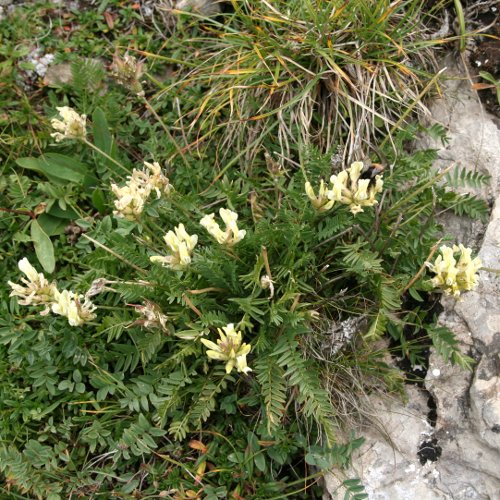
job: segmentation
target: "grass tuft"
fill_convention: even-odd
[[[284,158],[293,158],[299,144],[314,144],[325,152],[340,143],[344,149],[344,160],[360,159],[371,154],[375,141],[390,135],[396,126],[403,126],[407,121],[399,119],[410,106],[417,114],[426,112],[421,93],[435,68],[434,51],[440,41],[432,40],[424,22],[435,17],[441,6],[424,12],[421,1],[410,0],[397,2],[360,0],[347,2],[301,1],[254,2],[232,0],[230,11],[214,19],[202,18],[197,14],[182,14],[169,47],[177,60],[184,60],[174,78],[159,90],[158,96],[167,100],[177,98],[182,102],[181,115],[177,122],[192,142],[184,145],[187,149],[199,148],[202,143],[216,139],[221,147],[220,163],[233,156],[234,151],[245,151],[245,161],[251,162],[268,142],[268,131],[275,124],[279,153]],[[192,92],[202,92],[202,100],[191,100]]]

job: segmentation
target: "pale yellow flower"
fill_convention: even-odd
[[[481,260],[477,257],[473,259],[471,257],[472,250],[461,245],[458,246],[448,247],[444,245],[440,247],[441,255],[438,256],[433,264],[426,263],[427,267],[436,275],[431,281],[432,285],[437,288],[441,288],[445,294],[459,296],[462,291],[474,290],[478,283],[476,274],[482,265]],[[454,256],[460,252],[458,263]]]
[[[129,182],[124,186],[120,187],[115,184],[111,184],[112,191],[117,198],[114,202],[116,210],[113,211],[114,215],[132,221],[137,220],[144,209],[144,205],[149,195],[149,190],[145,189],[137,183]]]
[[[45,306],[45,310],[39,313],[44,316],[50,312],[67,317],[70,325],[75,326],[79,326],[86,322],[95,318],[93,312],[96,308],[86,296],[82,304],[83,296],[66,290],[60,292],[54,283],[49,283],[42,273],[38,273],[34,267],[29,263],[28,259],[24,258],[19,263],[19,268],[29,279],[21,278],[21,281],[27,286],[24,286],[9,282],[12,289],[11,296],[15,296],[20,297],[19,304],[24,305],[38,305]]]
[[[305,182],[305,191],[313,206],[318,212],[322,212],[330,210],[334,206],[335,201],[329,199],[329,195],[330,191],[326,187],[323,179],[320,179],[320,185],[318,194],[317,196],[309,181]]]
[[[179,224],[175,229],[175,232],[169,231],[164,237],[165,242],[171,252],[171,255],[165,256],[151,256],[150,258],[151,262],[160,263],[175,270],[181,270],[191,263],[191,256],[198,240],[198,236],[195,234],[190,236],[186,231],[183,224]]]
[[[148,168],[151,173],[147,177],[145,182],[151,189],[155,191],[158,199],[161,197],[161,194],[169,195],[173,188],[168,179],[162,172],[161,166],[157,162],[149,163],[144,161],[144,165]]]
[[[363,207],[373,206],[378,203],[375,196],[383,191],[383,181],[381,175],[376,175],[374,183],[367,179],[359,179],[364,167],[362,162],[353,162],[349,168],[341,172],[337,175],[332,175],[330,179],[333,186],[328,195],[329,199],[334,202],[337,201],[343,204],[349,205],[351,213],[356,214],[363,211]]]
[[[115,184],[111,184],[111,188],[117,199],[114,203],[116,209],[113,213],[118,217],[122,217],[132,221],[138,220],[151,193],[154,190],[158,199],[164,194],[168,195],[172,189],[169,179],[163,175],[160,165],[156,162],[150,163],[144,162],[146,169],[141,170],[133,169],[132,174],[127,177],[128,181],[124,186],[120,187]]]
[[[19,304],[28,306],[32,304],[37,305],[45,305],[52,300],[56,291],[56,285],[53,283],[49,283],[42,273],[38,273],[36,269],[31,265],[27,258],[24,258],[19,261],[18,266],[21,272],[25,273],[26,277],[21,279],[25,286],[14,283],[10,281],[8,283],[12,289],[10,296],[20,297]]]
[[[200,224],[216,239],[219,244],[223,244],[231,246],[242,240],[246,234],[246,230],[240,230],[237,225],[238,214],[228,209],[222,208],[219,211],[220,216],[226,225],[226,231],[222,231],[218,223],[214,219],[215,215],[214,213],[205,216],[200,220]]]
[[[459,271],[458,274],[458,281],[461,288],[465,290],[472,290],[477,286],[478,282],[477,271],[482,267],[482,263],[479,257],[472,259],[471,255],[472,253],[472,249],[464,247],[464,245],[460,244],[458,246],[454,245],[453,248],[454,252],[461,252],[461,254],[457,266]]]
[[[252,347],[248,344],[242,343],[242,336],[241,332],[235,330],[234,324],[229,324],[221,329],[218,328],[220,339],[217,340],[217,344],[207,339],[200,339],[203,344],[208,347],[207,356],[211,359],[226,361],[225,370],[229,374],[235,366],[237,371],[245,373],[252,371],[247,365],[246,357]]]
[[[204,216],[200,221],[200,223],[220,244],[224,244],[227,240],[227,236],[225,232],[221,230],[220,226],[215,220],[215,214],[214,213]]]
[[[58,143],[65,139],[84,139],[86,136],[86,115],[80,115],[70,107],[64,106],[62,107],[56,107],[62,120],[59,120],[55,118],[51,120],[51,125],[57,132],[50,134]]]
[[[347,187],[347,182],[349,173],[345,170],[336,175],[332,175],[330,180],[333,185],[329,193],[330,199],[334,201],[338,201],[344,204],[350,204],[350,199],[345,195],[350,193]]]
[[[63,290],[62,292],[56,291],[53,304],[52,304],[51,309],[53,313],[67,317],[68,321],[71,326],[79,326],[95,318],[94,312],[95,307],[87,298],[82,305],[81,300],[82,296],[78,295],[71,291]]]

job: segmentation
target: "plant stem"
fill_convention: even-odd
[[[130,171],[119,162],[113,158],[108,154],[104,151],[96,146],[92,143],[85,139],[81,139],[85,144],[93,149],[107,159],[120,168],[125,172],[130,175]]]
[[[139,97],[146,107],[154,116],[162,127],[163,129],[174,146],[177,152],[181,157],[186,167],[190,167],[189,163],[186,158],[182,150],[170,132],[170,131],[166,125],[153,107],[149,102],[144,96],[139,96]],[[175,155],[169,159],[171,160],[176,156]]]
[[[147,271],[134,264],[112,250],[110,248],[99,242],[93,238],[84,233],[81,235],[93,243],[97,246],[103,249],[117,258],[126,264],[130,266],[139,272],[143,274],[147,274]]]
[[[403,290],[402,289],[401,295],[403,295],[418,279],[425,269],[427,264],[432,258],[442,240],[441,238],[438,242],[437,241],[433,247],[432,247],[429,255],[420,268],[416,274]]]
[[[31,217],[32,219],[36,219],[36,215],[33,211],[12,209],[0,207],[0,211],[19,215],[23,215]]]

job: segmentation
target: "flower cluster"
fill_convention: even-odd
[[[57,132],[50,134],[58,143],[65,139],[84,139],[86,136],[86,115],[80,115],[70,107],[65,106],[63,107],[56,107],[63,121],[55,118],[51,120],[51,125]]]
[[[361,177],[364,167],[363,162],[353,162],[350,167],[336,175],[332,175],[330,179],[331,185],[331,189],[327,189],[322,179],[321,181],[318,195],[316,195],[310,183],[306,181],[305,186],[306,192],[314,208],[320,212],[330,210],[336,201],[349,206],[351,213],[356,214],[363,211],[363,207],[373,206],[379,202],[375,198],[377,194],[382,192],[383,186],[382,175],[376,175],[373,183],[372,179],[362,179]]]
[[[117,199],[114,203],[116,209],[113,213],[118,217],[122,217],[132,221],[137,220],[143,210],[145,203],[154,190],[158,199],[161,197],[162,193],[168,195],[172,189],[169,179],[163,175],[160,165],[156,162],[152,163],[144,162],[146,168],[142,170],[134,169],[131,176],[128,176],[128,181],[124,186],[120,187],[115,184],[111,184],[111,188]]]
[[[216,239],[218,243],[230,246],[232,246],[242,240],[246,234],[246,230],[240,230],[237,225],[238,214],[228,209],[222,208],[218,212],[226,226],[225,231],[221,230],[219,224],[214,220],[215,214],[213,213],[205,216],[201,219],[200,224],[205,227],[208,232]]]
[[[175,234],[173,231],[169,231],[164,237],[165,242],[171,252],[171,255],[165,256],[151,256],[150,259],[153,262],[160,263],[175,270],[181,270],[191,263],[191,256],[198,240],[198,236],[195,234],[190,236],[186,231],[183,224],[179,224],[175,229]]]
[[[23,258],[18,264],[20,271],[26,275],[26,278],[21,278],[21,281],[25,286],[8,281],[8,283],[12,289],[10,296],[20,297],[19,304],[27,306],[32,305],[45,305],[49,303],[54,299],[57,288],[54,283],[49,283],[42,273],[38,273],[34,267],[29,262],[27,258]]]
[[[45,310],[40,314],[45,315],[51,311],[55,314],[61,315],[67,317],[68,321],[71,326],[79,326],[86,322],[91,321],[96,316],[92,313],[96,308],[86,296],[82,304],[83,296],[67,290],[59,291],[55,283],[51,283],[29,263],[28,258],[23,258],[18,264],[20,270],[25,274],[26,278],[21,278],[22,282],[25,286],[8,281],[8,283],[12,289],[10,296],[15,296],[20,298],[19,303],[22,305],[38,305],[45,306]]]
[[[221,338],[217,340],[217,344],[207,339],[202,338],[201,342],[210,349],[207,352],[207,356],[211,359],[226,361],[225,370],[229,374],[235,366],[237,371],[245,373],[252,371],[247,365],[246,357],[252,347],[248,344],[242,343],[242,336],[241,332],[235,330],[234,325],[231,323],[221,329],[217,329]]]
[[[441,255],[438,256],[433,264],[427,262],[426,265],[436,275],[431,281],[432,285],[443,290],[445,294],[459,296],[461,291],[465,291],[472,290],[476,287],[478,282],[476,273],[482,265],[481,261],[479,257],[472,259],[471,255],[472,250],[461,244],[448,247],[444,245],[440,247]],[[460,252],[458,262],[454,256]]]

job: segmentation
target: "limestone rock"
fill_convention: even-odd
[[[376,500],[431,500],[447,498],[434,489],[436,473],[433,464],[428,462],[424,467],[421,466],[416,452],[422,444],[427,441],[433,430],[426,420],[427,404],[425,394],[418,388],[412,385],[408,390],[408,404],[404,406],[400,400],[386,400],[379,397],[371,397],[376,421],[374,428],[373,424],[359,431],[365,438],[365,442],[353,457],[353,468],[348,472],[349,477],[360,477],[370,498]],[[332,498],[342,498],[345,492],[341,486],[342,480],[338,474],[325,476],[327,490],[333,493]]]
[[[49,66],[45,74],[44,82],[48,85],[55,85],[68,84],[72,82],[73,77],[72,75],[71,64],[67,63],[62,63]]]
[[[479,438],[487,445],[500,451],[500,377],[498,361],[499,361],[498,353],[496,356],[484,356],[478,366],[476,371],[474,380],[470,390],[471,411],[472,421]]]
[[[217,15],[220,11],[220,3],[216,0],[178,0],[175,4],[175,8],[178,10],[190,11],[206,16]]]

